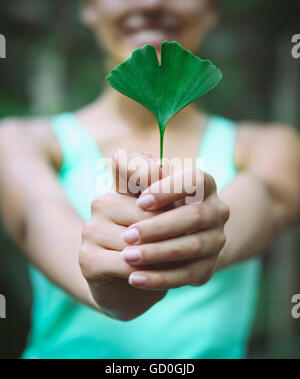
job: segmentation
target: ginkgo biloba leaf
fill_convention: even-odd
[[[161,65],[159,63],[155,48],[151,45],[146,45],[134,51],[130,58],[113,69],[107,79],[111,86],[123,94],[135,100],[143,105],[150,110],[158,121],[161,139],[161,160],[163,155],[163,142],[166,125],[175,114],[194,101],[211,90],[219,83],[222,78],[222,74],[220,70],[208,60],[203,60],[196,56],[190,51],[185,50],[178,42],[163,42],[161,49]]]

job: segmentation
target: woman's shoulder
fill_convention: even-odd
[[[236,155],[239,166],[243,166],[243,163],[256,156],[257,157],[261,155],[281,153],[291,155],[298,155],[300,150],[300,137],[296,128],[291,125],[280,123],[269,123],[249,121],[245,121],[237,123],[237,132]]]
[[[40,154],[49,160],[53,164],[58,167],[59,167],[61,159],[61,153],[59,144],[51,127],[51,118],[19,118],[11,117],[0,120],[0,149],[8,152],[24,151],[24,149],[38,152]],[[11,146],[17,147],[11,150]]]

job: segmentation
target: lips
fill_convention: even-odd
[[[142,46],[146,44],[150,44],[159,49],[163,41],[169,41],[178,40],[180,35],[181,30],[181,26],[177,20],[173,17],[167,16],[149,17],[141,15],[136,15],[132,16],[129,16],[124,22],[123,26],[126,38],[133,48],[137,48]]]

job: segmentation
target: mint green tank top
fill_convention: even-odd
[[[137,319],[127,322],[118,321],[92,310],[76,301],[50,282],[44,275],[34,268],[30,269],[34,298],[32,314],[32,328],[27,349],[24,354],[24,358],[125,358],[129,359],[148,358],[244,358],[256,308],[260,271],[260,261],[251,260],[218,272],[208,283],[201,287],[187,286],[169,291],[166,297]],[[60,144],[63,156],[63,163],[59,176],[60,182],[69,200],[85,221],[91,218],[90,205],[95,196],[108,190],[111,179],[108,169],[98,164],[102,154],[93,138],[77,120],[73,114],[62,114],[53,119],[52,128]],[[218,117],[211,117],[208,123],[200,146],[199,157],[204,160],[204,170],[214,176],[219,191],[231,182],[237,174],[234,159],[236,128],[234,122]]]

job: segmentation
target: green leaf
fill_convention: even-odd
[[[150,110],[158,121],[161,139],[161,160],[163,155],[163,142],[166,125],[175,114],[194,101],[211,90],[219,83],[222,78],[222,74],[220,70],[208,60],[203,60],[196,56],[190,51],[185,50],[178,42],[163,42],[161,52],[161,66],[159,63],[155,48],[151,45],[147,45],[134,51],[131,57],[111,71],[110,75],[106,78],[111,86],[121,93],[135,100]]]

